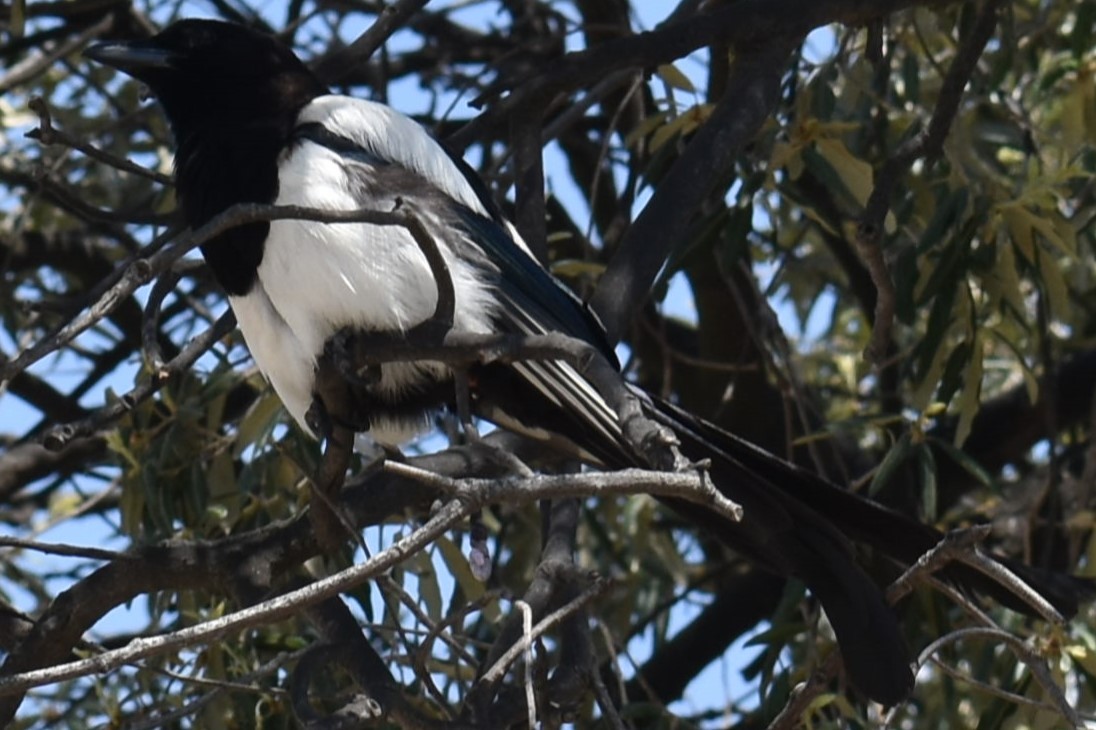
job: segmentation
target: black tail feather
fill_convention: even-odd
[[[893,610],[886,603],[880,590],[858,565],[850,541],[823,516],[747,468],[703,438],[677,409],[660,403],[660,411],[650,414],[677,434],[686,457],[712,459],[711,476],[715,486],[744,508],[744,520],[732,525],[695,503],[667,499],[668,503],[686,519],[701,526],[752,561],[779,574],[794,576],[802,580],[823,606],[836,635],[848,675],[855,686],[872,699],[890,706],[904,700],[912,688],[913,676],[910,669],[909,652]]]
[[[940,542],[944,535],[933,527],[834,485],[815,474],[784,461],[740,438],[668,404],[660,403],[658,407],[664,418],[669,418],[700,437],[716,453],[724,454],[742,469],[808,507],[856,542],[868,545],[904,566],[910,565]],[[991,555],[1050,603],[1066,619],[1077,613],[1081,599],[1096,595],[1096,583],[1090,580],[1039,569],[998,555]],[[975,569],[959,564],[953,564],[940,571],[940,577],[960,587],[986,595],[1010,609],[1035,616],[1034,608],[1006,587]]]
[[[712,481],[726,496],[744,506],[744,522],[732,526],[703,513],[704,509],[690,502],[672,505],[688,519],[705,526],[723,541],[752,560],[779,573],[799,577],[823,605],[838,638],[846,668],[853,683],[871,698],[889,705],[903,700],[912,687],[907,650],[892,609],[885,603],[881,591],[857,564],[850,542],[866,544],[906,567],[937,545],[944,535],[934,528],[832,484],[818,476],[786,462],[744,440],[667,403],[651,399],[650,416],[676,433],[686,458],[712,460]],[[1065,619],[1076,614],[1080,599],[1096,594],[1096,582],[1036,569],[1006,558],[993,556],[1055,607]],[[953,564],[940,571],[939,576],[954,585],[988,595],[1009,608],[1034,616],[1032,607],[1006,587],[967,565]]]

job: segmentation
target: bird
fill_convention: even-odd
[[[176,191],[184,222],[196,229],[237,203],[296,205],[334,211],[389,210],[406,203],[424,220],[449,270],[454,297],[451,330],[459,333],[532,335],[560,333],[586,343],[615,366],[615,354],[595,313],[537,261],[476,174],[415,121],[384,104],[330,92],[305,63],[275,36],[243,24],[184,18],[148,38],[98,42],[84,51],[88,57],[145,83],[160,104],[174,136]],[[763,569],[801,580],[818,600],[832,625],[850,683],[869,698],[890,706],[905,700],[914,686],[908,650],[897,615],[857,560],[853,543],[865,543],[902,565],[910,565],[942,539],[940,531],[831,483],[628,383],[650,421],[671,432],[685,458],[710,463],[709,476],[717,489],[744,509],[742,519],[734,523],[690,502],[673,501],[671,506]],[[311,433],[317,361],[340,330],[403,333],[429,320],[439,300],[439,283],[425,254],[406,227],[287,219],[250,223],[227,230],[201,245],[202,255],[227,297],[253,358],[293,418]],[[472,406],[481,418],[566,449],[603,468],[649,466],[626,436],[618,413],[584,375],[567,362],[550,360],[481,365],[472,378]],[[369,430],[381,441],[395,442],[430,425],[432,415],[453,402],[454,374],[444,363],[428,362],[383,363],[361,390]],[[1000,558],[1067,617],[1075,613],[1085,585],[1078,579],[1043,572]],[[957,566],[945,570],[946,579],[986,592],[1011,607],[1030,613],[1027,603],[973,571]]]

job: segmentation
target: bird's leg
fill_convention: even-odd
[[[325,553],[335,552],[345,541],[347,537],[355,536],[356,532],[339,510],[337,498],[344,482],[353,449],[354,431],[343,426],[335,425],[327,436],[324,451],[319,470],[313,481],[314,488],[309,516],[316,537]]]
[[[471,409],[471,384],[468,371],[462,368],[453,367],[453,377],[455,392],[455,406],[457,418],[463,432],[470,446],[480,450],[493,463],[509,473],[527,477],[533,476],[533,470],[514,454],[483,439],[473,421]]]
[[[376,382],[380,375],[380,366],[371,366],[364,378],[356,366],[361,346],[361,338],[348,329],[342,329],[325,342],[324,350],[316,364],[312,403],[306,414],[306,422],[316,434],[328,437],[334,427],[343,427],[357,433],[369,430],[369,415],[359,404],[364,402],[364,391]]]
[[[471,398],[469,377],[466,369],[456,367],[453,372],[455,395],[456,414],[462,430],[469,443],[478,444],[482,441],[471,416]]]
[[[648,418],[643,412],[638,397],[623,388],[623,396],[619,402],[615,404],[625,440],[632,449],[657,469],[669,471],[684,471],[692,466],[677,448],[679,441],[673,432]]]
[[[325,349],[325,354],[319,358],[316,369],[313,401],[306,415],[307,424],[325,439],[324,452],[318,472],[313,480],[314,489],[310,517],[317,538],[325,552],[334,552],[345,540],[346,536],[356,534],[351,526],[347,524],[337,508],[337,498],[344,481],[352,452],[355,432],[362,429],[355,425],[362,421],[362,415],[357,412],[353,395],[354,386],[345,379],[334,358],[328,356]]]

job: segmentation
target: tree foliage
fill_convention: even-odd
[[[595,307],[624,346],[627,376],[766,448],[945,529],[990,522],[992,547],[1059,572],[1090,572],[1096,457],[1093,445],[1096,315],[1093,220],[1096,216],[1096,9],[1070,0],[790,0],[653,3],[594,0],[511,0],[257,4],[18,0],[0,11],[0,262],[0,517],[11,533],[0,556],[0,717],[21,727],[275,727],[376,714],[395,727],[498,727],[527,724],[529,691],[540,722],[612,727],[874,725],[885,715],[843,684],[830,631],[803,587],[756,570],[638,492],[668,488],[665,483],[565,473],[554,482],[515,477],[443,418],[436,434],[409,447],[409,465],[382,470],[357,455],[338,502],[362,539],[322,552],[305,512],[323,451],[292,424],[252,364],[207,268],[190,252],[199,240],[175,223],[169,130],[137,85],[78,55],[92,39],[144,35],[178,17],[199,14],[262,24],[279,33],[340,92],[381,100],[415,115],[480,171],[539,255]],[[1031,621],[918,577],[897,609],[920,666],[915,694],[890,716],[895,727],[1059,727],[1096,714],[1096,642],[1089,609],[1067,626]],[[489,437],[536,468],[561,470],[546,452],[498,433]],[[724,656],[741,675],[732,694],[695,677]],[[543,636],[523,648],[521,636],[548,616]],[[538,498],[584,494],[537,511]],[[881,584],[898,578],[893,566],[878,566]],[[752,632],[752,648],[728,649]]]

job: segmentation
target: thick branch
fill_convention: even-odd
[[[319,78],[328,84],[334,84],[344,79],[359,65],[368,60],[377,49],[381,47],[390,36],[406,24],[408,20],[427,4],[428,0],[397,0],[397,2],[385,6],[372,25],[348,46],[332,53],[315,64],[314,70]]]
[[[671,253],[686,246],[693,215],[716,183],[727,176],[737,155],[752,139],[765,120],[769,118],[779,99],[779,86],[791,45],[777,38],[763,48],[746,50],[736,64],[726,91],[708,120],[692,139],[677,162],[661,182],[650,201],[625,235],[591,302],[606,327],[610,341],[616,341],[627,327],[659,271]]]
[[[507,89],[514,89],[511,93],[448,140],[455,149],[462,149],[533,100],[550,98],[558,93],[586,86],[589,81],[623,69],[649,69],[685,56],[696,50],[719,42],[731,46],[768,47],[779,40],[803,37],[816,28],[833,23],[859,25],[910,7],[948,4],[954,0],[742,0],[680,20],[668,23],[658,29],[603,43],[589,50],[568,54],[544,71],[531,77],[503,80],[505,86],[492,89],[477,101],[483,102]]]

